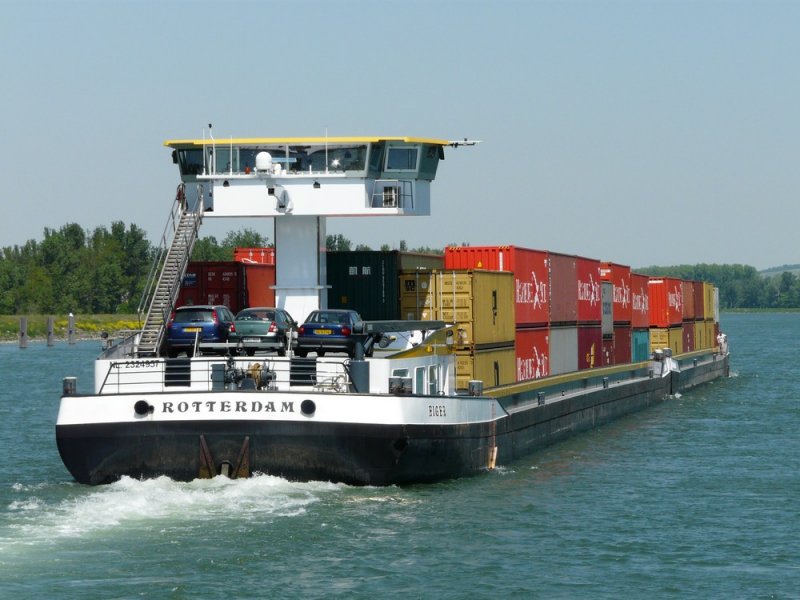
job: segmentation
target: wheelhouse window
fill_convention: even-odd
[[[386,171],[414,171],[417,169],[418,151],[417,147],[390,147],[387,154],[386,167]]]
[[[203,149],[184,149],[177,152],[180,171],[182,175],[199,175],[203,173],[203,168],[204,164],[203,157]]]

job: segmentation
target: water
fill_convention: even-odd
[[[80,391],[89,391],[97,342],[53,346],[32,343],[26,351],[11,345],[0,346],[0,452],[0,597],[139,598],[365,598],[393,596],[435,598],[686,598],[784,598],[800,596],[800,411],[793,350],[800,335],[800,314],[724,315],[723,324],[735,353],[731,379],[716,382],[476,478],[405,488],[358,488],[326,483],[291,483],[269,476],[232,482],[223,479],[178,483],[165,479],[123,482],[95,488],[73,484],[60,462],[54,442],[54,425],[63,375],[78,375]]]

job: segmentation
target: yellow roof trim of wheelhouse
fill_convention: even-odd
[[[450,141],[438,139],[415,137],[378,137],[364,136],[360,137],[305,137],[283,138],[227,138],[184,140],[168,140],[164,142],[164,146],[175,148],[200,147],[214,144],[219,145],[226,145],[231,144],[239,146],[264,145],[298,145],[307,144],[312,145],[337,144],[346,144],[351,143],[355,144],[374,143],[385,141],[395,141],[407,143],[417,143],[444,146],[450,145]]]

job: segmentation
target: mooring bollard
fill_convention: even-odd
[[[22,349],[27,348],[28,337],[27,330],[28,328],[27,317],[21,317],[20,320],[19,343],[19,347]]]
[[[47,346],[52,347],[55,341],[54,330],[54,317],[50,316],[52,317],[48,317],[47,324]]]
[[[75,344],[75,318],[73,313],[69,313],[68,318],[68,343],[71,345]]]

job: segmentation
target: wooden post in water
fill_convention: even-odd
[[[71,345],[75,344],[75,318],[73,313],[69,313],[68,318],[68,343]]]
[[[54,317],[50,316],[47,321],[47,346],[51,348],[54,344]]]
[[[28,327],[27,317],[20,317],[19,344],[19,348],[23,349],[27,348],[28,339],[28,335],[27,331]]]

